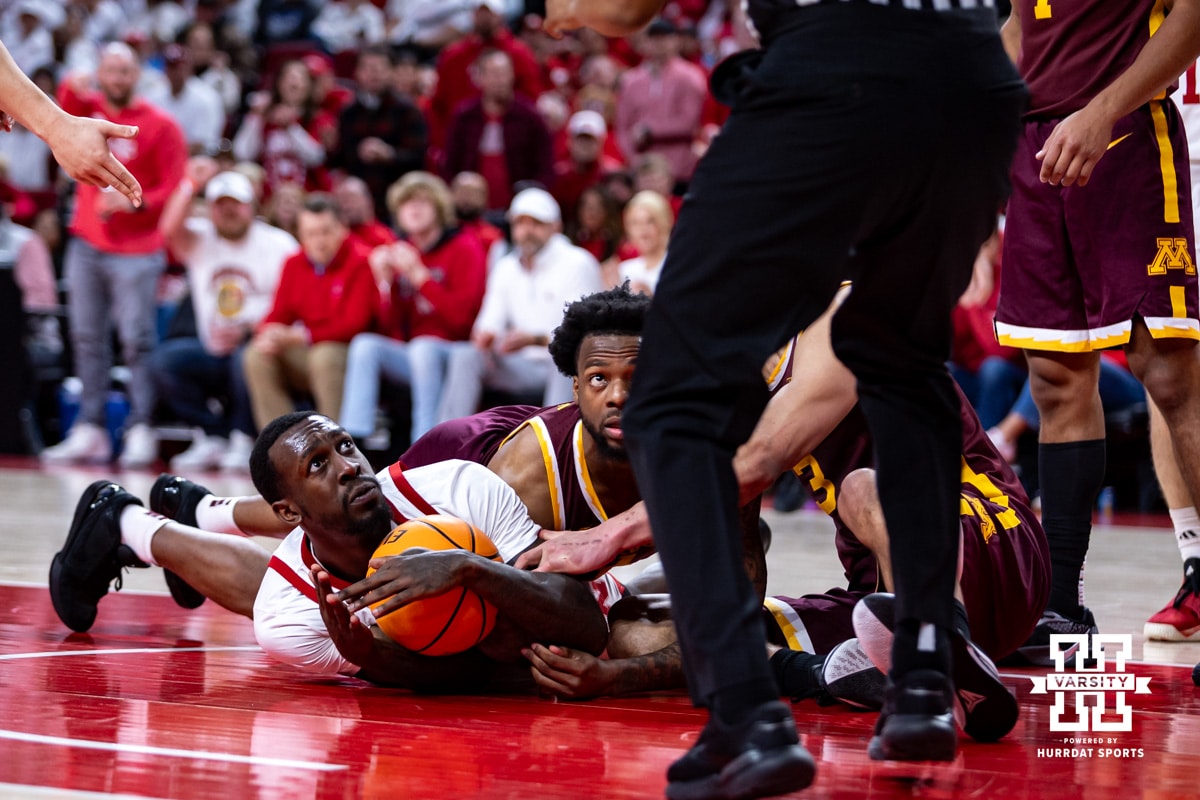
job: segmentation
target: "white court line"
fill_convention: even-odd
[[[224,646],[173,648],[159,648],[93,649],[10,654],[0,655],[0,661],[78,656],[88,656],[114,654],[122,655],[127,654],[183,653],[192,652],[245,652],[252,651],[261,652],[261,647],[256,646]]]
[[[0,581],[0,587],[29,588],[49,589],[47,581],[30,581],[10,580],[8,581]],[[131,588],[120,590],[120,594],[124,595],[145,596],[169,596],[169,591],[165,590],[140,589]]]
[[[326,772],[339,771],[349,769],[346,765],[324,764],[295,760],[239,755],[216,752],[101,742],[89,740],[47,736],[0,729],[0,739],[114,752],[197,759],[232,763],[290,768]]]
[[[83,798],[103,798],[107,800],[156,800],[156,796],[123,794],[113,794],[54,787],[6,783],[0,783],[0,798],[13,798],[17,800],[27,800],[31,798],[51,798],[55,800],[79,800]]]

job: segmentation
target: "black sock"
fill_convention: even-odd
[[[771,655],[770,662],[773,674],[782,694],[796,700],[814,697],[821,691],[818,675],[826,657],[821,655],[787,649],[782,649]]]
[[[920,669],[931,669],[949,676],[951,664],[951,657],[947,631],[931,624],[933,636],[932,649],[919,649],[922,623],[914,620],[902,620],[896,627],[893,649],[892,673],[893,677],[899,677],[910,671]]]
[[[753,711],[765,703],[778,700],[779,693],[773,682],[755,681],[747,681],[717,690],[709,699],[709,708],[711,713],[722,725],[731,726],[740,723]]]
[[[1046,534],[1051,557],[1052,582],[1048,608],[1076,620],[1082,615],[1079,599],[1079,581],[1090,538],[1093,509],[1104,478],[1105,466],[1105,440],[1045,444],[1039,445],[1039,467],[1042,509],[1042,525]]]

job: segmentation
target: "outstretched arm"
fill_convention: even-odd
[[[591,529],[576,531],[542,531],[546,541],[522,554],[515,564],[520,569],[536,568],[539,572],[556,572],[587,576],[599,575],[614,566],[632,563],[653,551],[651,531],[644,504],[640,502]]]
[[[57,161],[72,178],[102,188],[112,188],[120,191],[138,208],[142,202],[142,189],[137,180],[112,154],[107,143],[108,138],[132,138],[137,135],[137,127],[115,124],[106,120],[73,116],[60,108],[20,71],[6,47],[0,42],[0,105],[7,114],[47,143]]]
[[[544,27],[549,34],[557,37],[566,31],[587,27],[609,37],[620,37],[634,33],[647,25],[665,4],[665,0],[547,0]]]

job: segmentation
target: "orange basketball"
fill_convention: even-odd
[[[474,592],[466,588],[456,587],[445,593],[415,601],[395,611],[377,618],[377,624],[392,640],[409,650],[423,655],[438,656],[457,653],[470,649],[490,633],[495,623],[495,608]],[[423,548],[435,550],[464,549],[494,561],[500,560],[497,549],[488,537],[467,521],[444,515],[432,515],[407,521],[394,529],[374,552],[374,557],[394,556],[411,548]]]

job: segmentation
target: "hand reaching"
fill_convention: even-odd
[[[122,192],[137,209],[142,205],[142,190],[140,184],[111,152],[108,145],[108,138],[134,138],[139,131],[136,127],[116,124],[106,120],[73,116],[68,114],[55,123],[45,138],[56,160],[71,177],[81,182],[103,188],[112,188]]]

